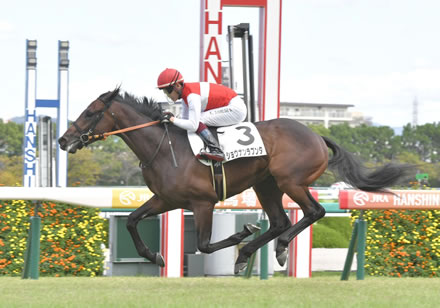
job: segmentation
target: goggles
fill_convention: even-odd
[[[164,93],[169,95],[170,94],[171,94],[174,89],[174,85],[171,85],[162,89],[164,92]]]

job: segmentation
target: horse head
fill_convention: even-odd
[[[95,135],[99,135],[111,130],[115,125],[115,121],[114,114],[109,110],[114,100],[119,94],[119,87],[114,90],[107,92],[101,95],[86,108],[58,141],[61,149],[70,153],[74,153],[86,146],[100,139],[92,137]]]

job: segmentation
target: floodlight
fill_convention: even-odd
[[[36,53],[37,45],[37,41],[35,40],[26,40],[26,68],[29,69],[36,69],[37,63]]]
[[[69,41],[59,41],[59,70],[68,70],[69,66],[68,52],[69,48]]]

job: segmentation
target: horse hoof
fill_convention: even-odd
[[[287,249],[285,249],[281,254],[277,255],[277,257],[276,257],[278,262],[280,266],[284,266],[285,262],[286,264],[287,256]]]
[[[155,264],[159,265],[160,267],[164,267],[165,265],[165,263],[163,257],[158,253],[156,253],[155,262]]]
[[[247,267],[247,263],[245,261],[244,263],[240,263],[236,264],[235,265],[234,273],[237,274],[242,271]]]
[[[243,226],[252,234],[257,232],[261,230],[261,228],[253,224],[249,223],[248,223]]]

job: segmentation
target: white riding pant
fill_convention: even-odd
[[[247,114],[247,109],[245,104],[241,97],[237,96],[232,98],[228,106],[218,108],[205,111],[201,113],[200,121],[208,126],[220,127],[218,126],[228,126],[240,123],[246,118]]]

